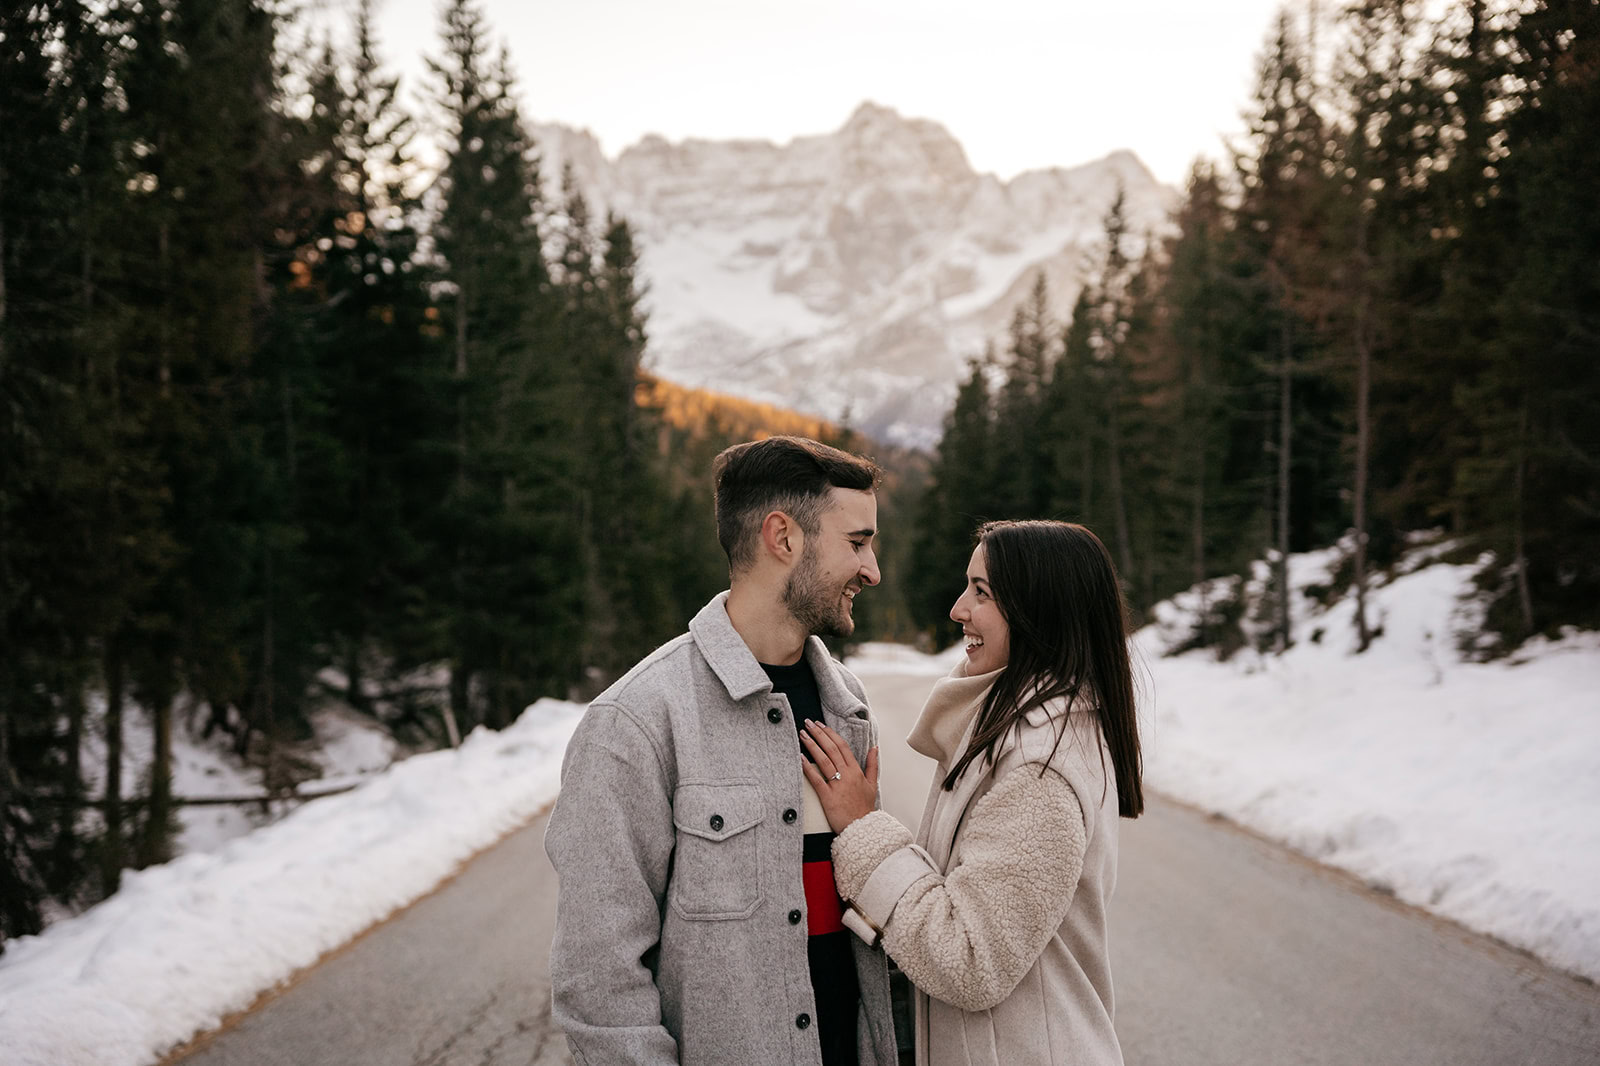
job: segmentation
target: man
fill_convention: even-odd
[[[687,632],[647,657],[591,704],[568,746],[544,846],[561,883],[551,961],[553,1011],[581,1065],[682,1064],[686,1066],[894,1066],[896,1058],[885,955],[844,930],[829,854],[832,837],[814,792],[803,776],[798,732],[807,717],[820,719],[844,736],[863,766],[876,759],[876,735],[859,682],[829,655],[819,636],[850,634],[854,596],[880,579],[875,556],[877,467],[868,461],[807,439],[781,437],[729,447],[715,461],[717,535],[730,563],[730,586],[697,614]]]

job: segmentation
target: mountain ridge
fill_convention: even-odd
[[[853,424],[871,436],[902,446],[927,447],[937,440],[943,415],[967,360],[1000,333],[1042,270],[1057,317],[1064,320],[1096,258],[1102,218],[1119,186],[1125,191],[1131,233],[1161,233],[1177,198],[1127,149],[1087,163],[1027,171],[1007,181],[973,170],[959,141],[934,120],[904,117],[891,108],[867,101],[835,132],[799,136],[788,141],[643,138],[608,159],[593,134],[551,123],[532,128],[550,181],[570,162],[577,185],[598,209],[626,216],[637,232],[650,321],[645,366],[659,376]]]

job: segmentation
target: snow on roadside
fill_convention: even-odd
[[[1532,640],[1507,661],[1467,662],[1457,650],[1456,630],[1472,621],[1471,575],[1477,568],[1435,562],[1446,546],[1419,543],[1394,577],[1369,592],[1369,612],[1384,632],[1364,654],[1356,654],[1351,596],[1325,607],[1310,594],[1330,585],[1340,560],[1335,548],[1290,558],[1296,644],[1280,656],[1245,650],[1223,663],[1203,649],[1168,657],[1190,632],[1200,596],[1193,589],[1158,606],[1134,639],[1146,784],[1154,790],[1239,823],[1425,909],[1533,953],[1554,966],[1600,981],[1600,634],[1570,632],[1558,641]],[[960,654],[955,648],[934,658],[902,648],[868,645],[847,664],[859,673],[945,673]],[[1260,594],[1263,573],[1207,583],[1210,598],[1240,586],[1247,602]]]
[[[868,642],[856,647],[845,661],[847,668],[858,674],[896,674],[939,677],[945,676],[964,655],[964,651],[959,644],[935,655],[926,654],[905,645],[877,642]]]
[[[1301,602],[1296,644],[1279,657],[1243,652],[1222,664],[1201,650],[1163,659],[1164,634],[1152,625],[1134,638],[1150,681],[1145,724],[1146,781],[1158,791],[1227,817],[1413,904],[1526,950],[1556,966],[1600,981],[1600,664],[1600,634],[1571,632],[1559,641],[1532,640],[1508,661],[1463,662],[1452,634],[1475,567],[1438,564],[1398,577],[1369,597],[1384,634],[1363,654],[1354,653],[1354,605],[1347,597],[1323,612]]]
[[[584,706],[542,699],[501,733],[478,729],[458,749],[413,756],[350,792],[308,802],[280,821],[205,852],[192,852],[163,865],[125,874],[120,892],[84,913],[55,923],[38,936],[13,939],[0,959],[0,1060],[10,1066],[141,1066],[222,1019],[388,915],[426,894],[476,853],[528,819],[557,794],[561,755]]]
[[[296,747],[320,770],[320,775],[304,783],[307,794],[357,784],[382,771],[406,753],[382,725],[335,700],[325,700],[310,714],[315,742]],[[173,795],[194,799],[262,794],[263,790],[261,767],[248,765],[229,748],[230,739],[219,732],[211,737],[201,736],[191,718],[194,709],[182,700],[176,709],[172,741]],[[256,805],[188,805],[177,808],[178,831],[173,842],[176,855],[216,850],[227,842],[277,820],[300,802],[279,800],[266,809]],[[122,782],[138,782],[137,790],[147,786],[154,729],[147,710],[130,704],[123,713]],[[96,796],[104,793],[106,746],[104,731],[105,699],[97,694],[88,699],[88,714],[81,742],[81,772],[86,792]],[[91,819],[90,833],[99,831],[99,822]]]

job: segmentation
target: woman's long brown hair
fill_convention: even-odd
[[[992,596],[1009,628],[1009,660],[980,709],[972,739],[942,784],[947,791],[976,757],[992,762],[998,742],[1033,708],[1063,698],[1069,710],[1082,699],[1092,705],[1114,769],[1120,816],[1134,818],[1143,812],[1142,767],[1128,640],[1126,605],[1111,557],[1097,536],[1081,524],[1042,521],[989,522],[978,528],[977,543],[983,549]],[[1069,726],[1063,715],[1056,741],[1057,749]]]

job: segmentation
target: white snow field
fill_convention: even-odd
[[[1165,658],[1191,627],[1199,592],[1194,589],[1156,608],[1154,623],[1136,634],[1147,782],[1155,790],[1236,821],[1415,904],[1530,951],[1555,966],[1600,980],[1600,633],[1572,633],[1557,641],[1536,641],[1497,663],[1469,663],[1456,650],[1455,630],[1471,619],[1469,567],[1428,563],[1426,548],[1413,554],[1413,569],[1373,590],[1368,607],[1384,632],[1366,653],[1355,655],[1349,597],[1325,609],[1303,594],[1295,597],[1295,646],[1277,657],[1245,650],[1226,663],[1201,650]],[[422,754],[395,764],[352,792],[310,802],[276,823],[124,878],[122,891],[88,911],[9,944],[0,961],[0,1061],[9,1066],[144,1066],[438,885],[470,857],[531,817],[557,793],[560,756],[583,707],[541,700],[503,732],[475,731],[459,750]],[[859,674],[942,675],[960,658],[956,649],[932,657],[895,645],[866,645],[848,662]],[[1326,585],[1338,557],[1331,550],[1292,558],[1292,584],[1299,590]],[[1244,585],[1247,600],[1260,589],[1260,575]]]
[[[281,820],[208,850],[191,852],[163,865],[125,873],[118,893],[80,915],[56,922],[38,936],[15,939],[0,958],[0,1062],[8,1066],[141,1066],[255,1001],[256,997],[437,886],[477,852],[524,823],[556,795],[561,755],[584,707],[542,699],[499,734],[479,728],[457,749],[412,756],[353,791],[306,803]]]
[[[1198,587],[1157,606],[1134,640],[1146,785],[1162,794],[1221,815],[1413,904],[1532,953],[1557,967],[1600,981],[1600,633],[1570,631],[1558,642],[1535,638],[1505,660],[1470,662],[1457,650],[1457,632],[1476,628],[1471,566],[1431,562],[1451,545],[1420,543],[1388,582],[1368,591],[1368,617],[1383,634],[1357,655],[1353,598],[1347,595],[1325,608],[1307,594],[1327,587],[1341,556],[1333,549],[1290,557],[1294,645],[1278,656],[1243,650],[1224,663],[1203,649],[1167,657],[1192,631],[1199,601]],[[868,645],[848,663],[860,675],[953,667],[960,652],[924,657],[895,645]],[[1258,602],[1266,573],[1260,566],[1242,590],[1245,602]],[[1207,583],[1213,597],[1230,584],[1221,580]]]

